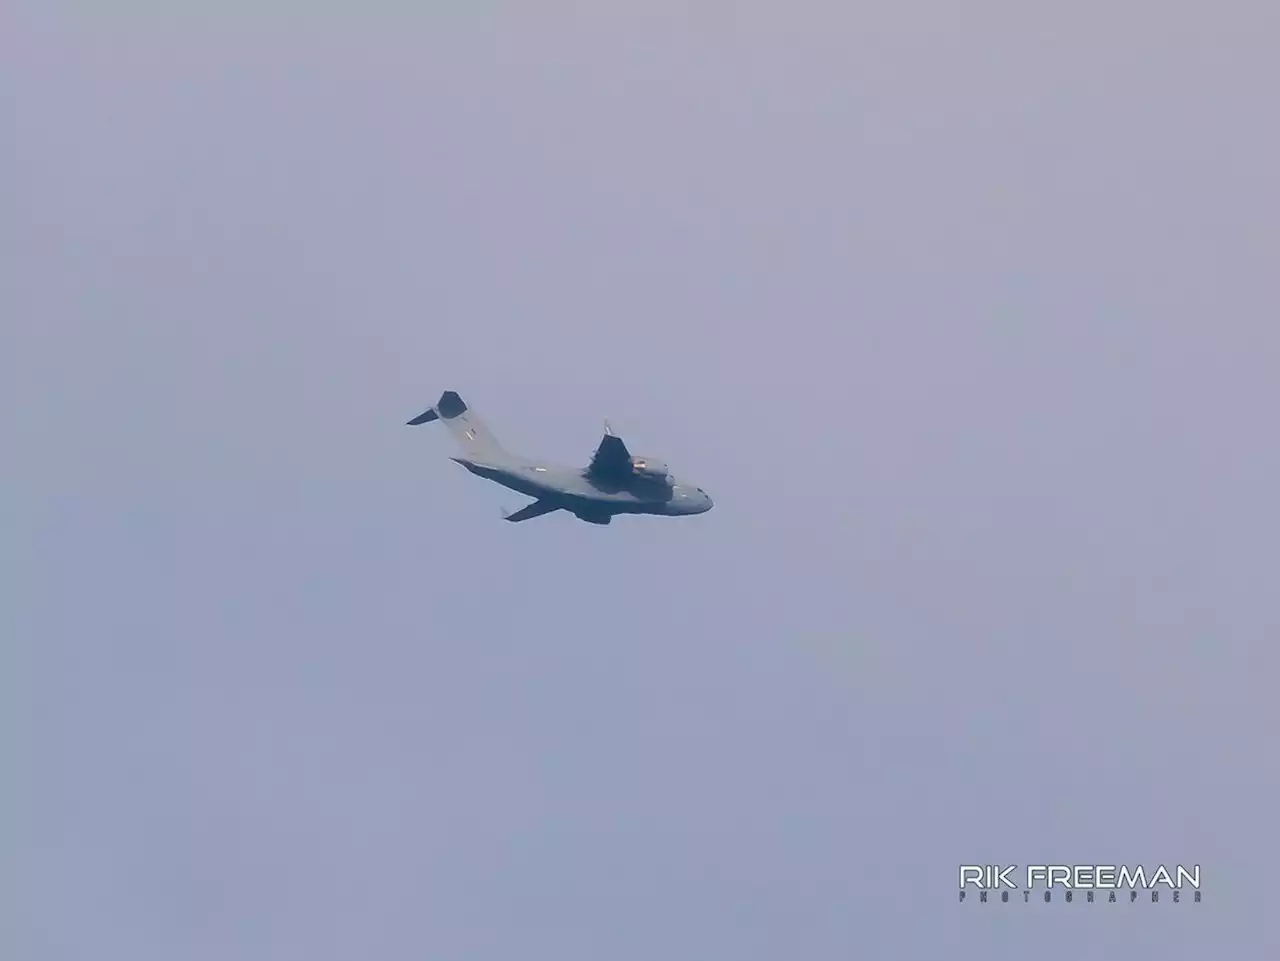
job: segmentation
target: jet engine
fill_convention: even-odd
[[[655,480],[661,480],[669,478],[669,470],[665,463],[654,458],[638,456],[632,458],[632,466],[635,474],[642,477]]]

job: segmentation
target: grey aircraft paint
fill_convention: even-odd
[[[534,498],[534,502],[504,517],[515,523],[563,509],[592,524],[608,524],[618,514],[643,514],[678,516],[706,513],[714,504],[704,490],[673,477],[665,464],[652,458],[634,456],[606,424],[605,433],[588,466],[581,468],[558,466],[515,455],[504,449],[484,423],[455,391],[444,391],[436,405],[406,423],[413,426],[440,420],[450,431],[465,455],[451,458],[472,473]]]

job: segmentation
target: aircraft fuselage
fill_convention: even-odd
[[[579,469],[542,463],[509,453],[455,391],[445,391],[435,405],[407,423],[416,425],[440,421],[448,428],[464,455],[451,458],[471,472],[536,500],[505,518],[510,521],[522,521],[563,509],[585,521],[607,525],[613,516],[624,514],[681,516],[705,513],[714,505],[710,497],[700,488],[672,477],[663,463],[647,457],[633,457],[624,443],[607,428],[589,466]]]
[[[498,465],[482,463],[462,457],[452,457],[455,461],[472,473],[512,490],[540,500],[559,500],[563,508],[579,516],[603,514],[646,514],[674,516],[702,513],[714,506],[711,498],[699,488],[675,478],[661,479],[635,478],[623,484],[607,483],[588,476],[584,470],[568,467],[526,463]]]

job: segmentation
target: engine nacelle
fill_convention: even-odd
[[[667,465],[663,462],[651,457],[636,456],[632,458],[633,471],[639,476],[656,480],[669,478],[669,471]]]

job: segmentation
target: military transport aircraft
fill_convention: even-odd
[[[412,426],[442,420],[466,455],[450,458],[474,474],[535,498],[534,502],[504,517],[511,522],[523,521],[562,509],[589,523],[605,525],[617,514],[646,514],[676,516],[704,513],[713,507],[712,499],[700,488],[685,484],[670,475],[665,464],[648,457],[633,457],[621,439],[614,435],[606,422],[604,436],[587,468],[557,467],[506,452],[484,424],[455,391],[445,391],[434,406],[406,423]]]

